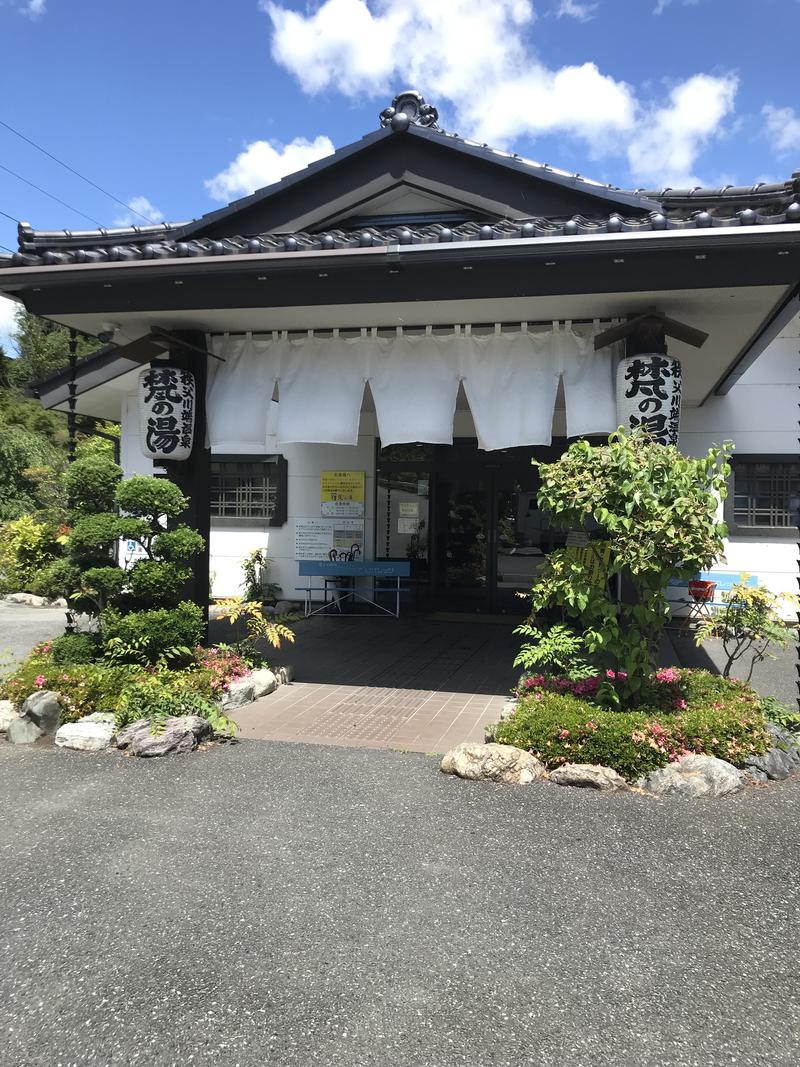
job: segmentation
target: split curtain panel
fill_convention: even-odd
[[[365,384],[370,383],[382,445],[416,442],[451,444],[459,384],[463,384],[476,429],[479,447],[485,450],[549,444],[559,381],[563,382],[568,437],[610,433],[617,425],[614,390],[615,352],[592,350],[596,329],[556,324],[550,329],[478,330],[397,332],[386,336],[365,329],[359,333],[243,335],[217,335],[211,338],[212,351],[225,360],[211,366],[207,394],[208,440],[213,453],[263,453],[269,435],[276,434],[278,447],[292,443],[356,445]]]

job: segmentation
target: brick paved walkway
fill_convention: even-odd
[[[277,663],[292,662],[298,681],[236,712],[242,737],[375,748],[399,748],[416,751],[441,752],[464,740],[483,740],[484,726],[496,720],[518,673],[511,665],[520,640],[512,635],[513,619],[497,623],[483,621],[449,622],[417,617],[408,619],[312,619],[296,624],[297,643],[270,656]]]

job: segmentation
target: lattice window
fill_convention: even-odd
[[[785,530],[789,532],[798,525],[800,506],[800,463],[789,461],[755,460],[736,459],[734,467],[733,504],[732,514],[734,525],[739,528]]]
[[[235,457],[213,458],[211,464],[211,518],[263,520],[270,525],[281,525],[285,520],[286,500],[286,465],[281,456],[268,457]]]

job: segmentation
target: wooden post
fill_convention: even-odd
[[[208,621],[210,566],[210,451],[206,446],[206,405],[207,357],[184,349],[176,349],[169,352],[169,363],[175,366],[193,372],[196,384],[194,441],[190,456],[185,462],[165,463],[169,478],[176,483],[189,500],[189,506],[181,517],[182,522],[198,531],[205,539],[205,550],[193,560],[192,576],[188,584],[187,597],[203,609],[206,625]],[[204,350],[206,343],[204,333],[193,331],[174,331],[174,336]]]

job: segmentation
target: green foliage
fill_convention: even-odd
[[[563,675],[573,679],[588,677],[595,673],[595,669],[582,655],[584,648],[582,639],[570,628],[560,624],[554,625],[547,630],[542,630],[534,626],[529,622],[524,622],[514,629],[514,633],[532,638],[533,642],[523,643],[518,655],[514,661],[514,666],[521,666],[527,671],[533,671]]]
[[[123,691],[115,715],[115,724],[118,731],[136,721],[145,720],[149,722],[151,734],[156,735],[162,734],[167,717],[197,714],[208,721],[216,733],[234,735],[238,725],[222,713],[217,705],[190,687],[180,675],[175,680],[162,673],[140,676]]]
[[[268,580],[268,570],[272,562],[264,549],[255,549],[249,553],[242,564],[244,594],[243,599],[247,602],[275,602],[281,594],[281,587],[277,584]]]
[[[68,468],[64,477],[65,486],[72,509],[79,515],[86,515],[115,510],[115,491],[122,478],[123,473],[121,467],[104,456],[90,454],[73,462]]]
[[[19,353],[18,358],[10,362],[8,369],[9,384],[19,389],[23,389],[67,367],[69,362],[69,331],[65,328],[20,309],[17,314],[17,325],[13,336]],[[77,355],[80,360],[99,348],[99,342],[79,334],[77,338]]]
[[[122,512],[148,521],[151,527],[160,530],[162,516],[169,520],[177,518],[187,509],[188,500],[175,483],[165,479],[136,475],[118,484],[116,492],[116,503]]]
[[[59,451],[44,434],[23,426],[4,423],[0,419],[0,521],[19,517],[35,511],[39,505],[36,482],[29,474],[29,470],[47,467],[58,467],[63,461]]]
[[[739,581],[721,594],[723,604],[712,608],[712,616],[700,626],[695,636],[698,646],[711,637],[721,638],[727,659],[723,672],[723,677],[729,677],[736,661],[750,655],[750,662],[745,681],[750,681],[756,663],[768,658],[776,658],[768,649],[773,645],[783,649],[796,638],[796,631],[784,625],[779,612],[781,602],[800,608],[800,598],[792,594],[775,594],[763,586],[754,587],[747,584],[748,575],[742,574]]]
[[[88,514],[78,519],[72,529],[67,542],[70,553],[75,560],[100,560],[109,558],[112,554],[113,547],[120,536],[121,520],[116,514],[104,513]]]
[[[170,562],[182,562],[192,558],[202,552],[205,546],[205,539],[196,531],[186,526],[179,526],[171,530],[159,533],[152,542],[152,552],[154,557]]]
[[[31,583],[31,593],[53,599],[61,597],[68,598],[80,588],[81,572],[78,566],[66,559],[60,558],[54,560],[37,571]]]
[[[655,664],[660,635],[670,613],[665,591],[670,578],[687,578],[710,565],[721,554],[727,527],[716,520],[718,500],[726,495],[730,446],[712,448],[703,459],[686,458],[675,447],[658,445],[644,435],[626,436],[621,430],[610,436],[608,445],[595,448],[585,441],[574,442],[554,464],[538,464],[541,478],[538,505],[549,514],[551,524],[568,529],[588,529],[590,519],[607,543],[608,565],[603,560],[603,542],[591,541],[589,553],[567,549],[553,551],[532,591],[532,614],[556,607],[580,625],[588,652],[608,655],[625,670],[615,678],[616,697],[621,705],[632,706]],[[634,588],[634,603],[618,603],[609,590],[622,574]]]
[[[596,763],[611,767],[631,781],[688,753],[707,753],[740,765],[748,755],[765,753],[771,743],[758,698],[748,687],[698,672],[681,671],[680,675],[688,697],[685,707],[670,713],[654,706],[627,711],[610,711],[587,699],[543,690],[533,691],[523,698],[510,718],[492,728],[494,740],[532,751],[550,769],[567,762]]]
[[[36,578],[40,571],[57,558],[61,551],[57,538],[57,532],[51,525],[38,522],[30,516],[25,515],[7,522],[0,527],[0,589],[7,592],[20,591],[31,591],[36,582]]]
[[[100,645],[97,635],[86,633],[67,633],[53,639],[49,652],[54,666],[69,666],[94,662],[98,657]]]
[[[760,699],[761,709],[767,720],[785,729],[800,734],[800,711],[796,707],[790,708],[771,696],[767,696]]]
[[[181,647],[190,649],[201,643],[204,633],[204,621],[202,609],[190,602],[183,602],[176,607],[136,611],[123,616],[112,608],[104,611],[101,617],[101,627],[105,645],[117,638],[122,645],[137,650],[130,658],[140,662],[143,654],[149,662],[155,663],[164,650]]]
[[[128,587],[132,595],[142,605],[155,605],[174,606],[180,601],[182,591],[191,574],[190,568],[180,568],[175,563],[141,560],[136,562],[128,572],[127,577]]]
[[[0,682],[0,699],[7,699],[19,705],[35,690],[52,690],[58,694],[62,707],[62,721],[71,722],[94,712],[115,712],[121,692],[131,675],[129,667],[110,667],[100,663],[74,664],[69,666],[55,665],[50,654],[50,646],[48,642],[37,650],[9,676]]]
[[[246,620],[249,643],[253,648],[258,641],[263,641],[275,648],[279,648],[283,639],[293,644],[295,637],[294,632],[284,624],[265,617],[262,611],[262,606],[260,602],[251,602],[245,601],[240,598],[232,598],[220,602],[220,606],[223,610],[219,618],[227,618],[233,626],[241,617]]]

